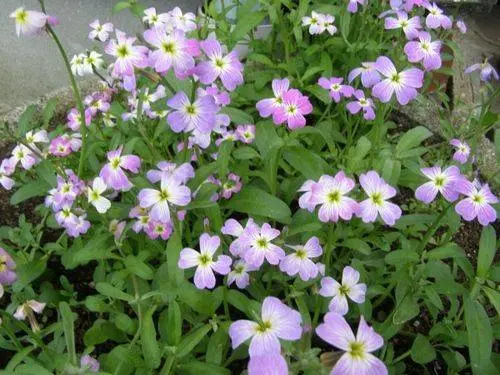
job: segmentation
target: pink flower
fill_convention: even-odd
[[[294,253],[288,255],[279,263],[280,270],[291,276],[298,274],[303,281],[307,281],[316,277],[319,272],[317,265],[310,259],[313,258],[319,257],[323,252],[322,248],[317,237],[311,237],[304,246],[300,245],[295,246],[287,245],[288,247],[293,249]]]
[[[369,121],[375,119],[376,115],[375,116],[374,105],[372,98],[366,98],[364,92],[360,90],[354,91],[354,97],[358,100],[350,102],[346,104],[346,108],[348,109],[351,114],[357,114],[362,110],[364,119]]]
[[[132,172],[133,173],[138,173],[141,166],[141,161],[139,157],[134,155],[122,155],[123,146],[120,146],[117,150],[111,151],[107,153],[108,162],[101,170],[99,175],[107,185],[118,191],[127,191],[131,189],[133,185],[129,180],[124,172],[124,169]]]
[[[289,129],[293,130],[297,128],[303,128],[306,124],[306,120],[304,116],[311,113],[313,109],[308,97],[303,95],[297,89],[292,89],[283,94],[283,106],[276,109],[273,113],[273,122],[278,125],[286,122]]]
[[[422,63],[426,71],[436,70],[440,68],[442,64],[441,57],[441,51],[442,41],[432,41],[430,33],[424,32],[420,32],[418,35],[418,41],[411,41],[406,44],[404,48],[405,53],[408,57],[408,61],[414,63],[422,61]]]
[[[453,156],[453,160],[457,161],[461,164],[465,164],[467,161],[469,157],[470,153],[471,150],[469,145],[464,141],[462,141],[458,139],[452,139],[449,143],[455,147],[456,147],[456,151]]]
[[[112,23],[105,23],[101,25],[98,18],[96,20],[89,24],[89,25],[92,29],[87,37],[92,40],[97,39],[98,39],[102,42],[104,42],[109,39],[109,34],[113,31],[114,27]]]
[[[385,29],[397,29],[401,28],[404,32],[406,36],[409,40],[416,38],[421,28],[420,18],[417,16],[413,17],[410,19],[408,18],[408,14],[402,11],[397,11],[396,14],[397,18],[391,17],[387,17],[385,20]]]
[[[12,12],[9,17],[14,19],[16,28],[16,33],[19,38],[20,34],[31,36],[40,33],[42,29],[46,25],[48,17],[46,14],[36,11],[25,10],[25,9],[21,7]]]
[[[80,368],[86,372],[96,373],[99,372],[100,365],[98,360],[86,354],[81,357],[80,366]]]
[[[272,98],[263,99],[256,103],[256,107],[259,112],[260,116],[266,118],[272,115],[279,108],[283,108],[283,96],[288,92],[289,88],[289,81],[286,77],[285,79],[274,79],[272,82],[272,86],[274,97]]]
[[[140,206],[144,208],[151,208],[150,215],[151,218],[156,221],[165,222],[170,221],[170,211],[169,204],[173,204],[177,206],[186,206],[191,200],[191,191],[187,186],[182,185],[180,181],[173,178],[168,179],[162,179],[160,190],[157,190],[148,188],[142,189],[139,193],[138,198],[140,202]]]
[[[401,105],[405,105],[409,102],[417,97],[417,88],[421,88],[423,85],[423,79],[424,73],[422,70],[415,68],[411,68],[398,73],[394,65],[390,59],[384,56],[380,56],[376,62],[376,69],[387,78],[373,86],[372,95],[384,103],[389,102],[394,94],[395,93],[398,101]]]
[[[342,85],[343,79],[344,78],[332,77],[328,79],[323,77],[318,80],[318,84],[324,89],[329,90],[329,94],[332,99],[337,103],[339,103],[342,97],[351,97],[354,91],[354,88],[348,85]]]
[[[189,131],[198,130],[203,133],[210,133],[214,128],[216,124],[216,115],[218,108],[212,96],[206,95],[198,98],[192,104],[185,93],[181,91],[167,101],[168,106],[172,107],[174,111],[170,112],[167,118],[168,123],[174,132]]]
[[[260,229],[257,225],[248,226],[244,231],[241,237],[242,245],[246,248],[244,251],[243,258],[246,263],[259,268],[263,263],[265,259],[272,265],[278,265],[281,260],[285,257],[285,253],[282,248],[279,247],[271,242],[280,235],[280,231],[271,227],[268,223],[264,223]]]
[[[255,138],[255,125],[249,124],[247,125],[238,125],[235,132],[237,140],[238,140],[244,143],[249,144],[253,143],[253,142]]]
[[[388,225],[393,225],[401,216],[402,212],[399,206],[387,201],[389,199],[396,195],[396,190],[385,182],[375,171],[369,171],[369,172],[360,176],[360,183],[368,198],[360,203],[358,215],[365,223],[374,222],[379,214],[384,222]]]
[[[278,299],[274,297],[266,297],[263,302],[262,306],[261,319],[259,323],[248,320],[239,320],[232,323],[229,329],[233,349],[237,348],[244,342],[251,338],[249,353],[251,358],[266,355],[280,354],[281,348],[279,339],[290,341],[294,341],[300,339],[302,332],[302,319],[299,313],[284,304]]]
[[[496,221],[497,216],[496,211],[491,205],[497,203],[498,199],[490,190],[488,184],[481,185],[478,181],[474,181],[474,183],[467,181],[463,181],[465,182],[455,187],[462,194],[466,195],[467,197],[459,202],[455,207],[455,211],[466,221],[473,221],[476,217],[481,225],[485,226]]]
[[[429,12],[426,18],[426,26],[431,29],[435,29],[441,27],[445,29],[449,29],[452,27],[452,23],[451,19],[447,16],[443,14],[443,10],[436,5],[436,3],[431,4],[429,3],[424,6]]]
[[[16,264],[12,258],[9,253],[7,253],[4,249],[0,247],[0,298],[2,297],[3,291],[2,285],[10,285],[14,283],[17,279],[17,275],[15,271],[16,267]]]
[[[325,341],[337,348],[345,351],[333,368],[330,375],[387,375],[388,371],[384,363],[371,353],[381,348],[384,342],[382,337],[374,331],[372,327],[369,327],[363,317],[361,316],[356,337],[343,316],[332,312],[325,314],[324,322],[316,328],[316,334]]]
[[[194,169],[190,163],[184,163],[179,166],[175,163],[164,161],[162,161],[157,164],[158,170],[148,170],[147,175],[148,180],[152,183],[156,183],[162,180],[174,179],[178,181],[182,184],[184,184],[195,176]]]
[[[199,77],[201,82],[205,84],[211,84],[218,78],[220,78],[223,85],[227,90],[232,91],[238,86],[243,83],[243,66],[238,58],[237,52],[233,51],[223,56],[222,46],[215,38],[210,38],[200,42],[200,47],[207,56],[210,61],[203,61],[197,65],[195,72]]]
[[[299,207],[303,209],[307,209],[310,213],[314,211],[317,204],[315,198],[313,194],[313,189],[318,183],[313,180],[308,180],[299,188],[298,192],[304,192],[299,199]]]
[[[365,301],[366,288],[366,284],[359,283],[360,273],[348,265],[343,269],[342,278],[342,284],[340,284],[331,277],[324,277],[321,281],[321,287],[319,294],[324,297],[333,297],[329,304],[329,310],[336,313],[343,315],[347,314],[348,310],[349,310],[347,297],[356,303],[360,304]]]
[[[149,220],[147,225],[144,230],[151,239],[156,239],[159,237],[164,240],[168,240],[173,230],[171,222],[163,222],[165,223]]]
[[[321,204],[318,214],[319,219],[323,222],[337,222],[341,218],[344,220],[350,220],[354,214],[358,211],[358,205],[356,201],[346,196],[355,186],[355,181],[345,176],[344,172],[340,170],[334,177],[326,175],[321,176],[317,184],[312,187],[312,194],[311,203],[317,204]]]
[[[348,76],[348,80],[350,84],[357,76],[361,75],[361,83],[365,88],[369,88],[380,82],[381,78],[380,74],[375,68],[374,62],[362,62],[361,67],[353,69]]]
[[[436,166],[431,168],[422,168],[421,171],[430,181],[425,183],[417,188],[415,192],[415,195],[417,199],[427,204],[433,201],[436,197],[440,192],[447,201],[452,202],[458,198],[459,194],[457,190],[457,185],[468,182],[461,174],[459,168],[455,166],[451,166],[442,171],[441,172],[441,167]]]
[[[215,287],[216,280],[215,278],[214,271],[222,275],[227,275],[230,271],[230,266],[232,262],[231,258],[226,255],[219,255],[216,261],[214,259],[214,255],[220,245],[220,238],[217,236],[211,236],[207,233],[203,233],[200,237],[199,241],[200,251],[196,251],[190,248],[185,248],[181,251],[178,266],[183,269],[197,267],[195,272],[194,281],[195,284],[198,289],[202,289],[206,288],[211,289]]]
[[[242,186],[241,177],[233,173],[231,173],[227,176],[227,180],[221,185],[222,187],[222,197],[226,199],[230,199],[233,194],[237,193],[241,190]]]
[[[245,241],[245,237],[243,235],[247,229],[254,227],[258,230],[259,227],[255,223],[252,218],[249,218],[246,224],[245,228],[236,220],[231,218],[226,221],[224,225],[221,229],[221,234],[229,235],[236,238],[230,245],[229,249],[232,255],[242,257],[244,253],[248,246]]]
[[[251,265],[246,264],[243,260],[240,259],[233,264],[233,268],[231,272],[229,272],[227,280],[227,286],[231,286],[234,282],[239,289],[245,289],[249,285],[250,281],[249,272],[258,270],[258,268]]]
[[[70,129],[74,131],[78,131],[79,130],[82,123],[81,115],[78,109],[74,108],[72,109],[71,109],[67,116],[67,125]],[[90,125],[92,118],[92,110],[89,108],[85,110],[85,125],[88,126]]]

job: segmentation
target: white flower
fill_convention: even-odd
[[[92,187],[88,187],[87,190],[88,198],[88,202],[94,206],[98,212],[102,214],[108,211],[111,206],[111,202],[107,199],[102,196],[102,193],[106,192],[107,186],[101,177],[96,177],[93,181]]]

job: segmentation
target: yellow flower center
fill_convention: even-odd
[[[175,44],[172,42],[166,42],[162,44],[162,49],[164,53],[173,54],[171,55],[175,54],[176,49],[175,48]]]
[[[375,192],[377,193],[373,193],[370,198],[371,198],[372,202],[376,205],[380,205],[384,202],[383,201],[381,193]]]
[[[117,48],[117,56],[120,58],[124,58],[128,56],[129,56],[130,52],[127,46],[126,45],[122,45]]]
[[[365,356],[365,348],[363,343],[354,341],[349,344],[349,351],[348,351],[351,357],[355,359],[363,359]]]
[[[272,328],[271,322],[267,321],[262,321],[264,322],[259,323],[256,329],[258,333],[264,333],[271,329],[271,326]]]
[[[199,256],[199,264],[203,266],[205,266],[209,265],[212,261],[212,257],[210,255],[206,254],[203,254]]]

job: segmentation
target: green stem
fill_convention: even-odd
[[[444,209],[441,213],[434,221],[424,236],[417,251],[420,254],[424,250],[430,239],[434,234],[438,228],[442,220],[450,208],[454,204],[450,203],[444,208]]]
[[[399,362],[407,357],[411,354],[411,349],[407,351],[393,360],[392,362],[393,364]]]

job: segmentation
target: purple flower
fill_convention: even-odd
[[[289,88],[289,81],[286,77],[285,79],[274,79],[272,82],[272,87],[274,95],[274,98],[263,99],[256,103],[256,107],[259,112],[260,116],[266,118],[270,116],[279,108],[283,107],[283,96],[288,92]]]
[[[265,258],[271,265],[278,265],[281,260],[285,257],[285,253],[282,248],[279,247],[271,242],[280,235],[280,231],[271,227],[268,223],[264,223],[260,229],[257,225],[247,226],[240,238],[244,247],[247,247],[242,256],[246,263],[259,268],[263,263]]]
[[[475,181],[472,183],[468,181],[464,181],[464,182],[456,186],[457,190],[462,194],[468,197],[459,202],[455,207],[455,211],[466,221],[472,221],[477,217],[480,224],[485,226],[497,220],[496,210],[490,205],[498,203],[498,199],[490,190],[488,184],[481,185],[479,182]]]
[[[358,10],[358,3],[361,5],[365,5],[366,1],[367,0],[349,0],[349,2],[347,8],[348,12],[352,13],[356,13]]]
[[[363,110],[363,116],[366,120],[370,121],[375,119],[376,115],[375,116],[374,105],[372,98],[366,98],[364,92],[361,90],[354,91],[354,97],[358,100],[350,102],[346,104],[346,108],[348,109],[351,114],[356,114]]]
[[[354,91],[354,88],[348,85],[342,85],[343,78],[334,77],[328,78],[322,77],[318,80],[318,84],[323,88],[330,91],[329,92],[330,97],[337,103],[341,102],[340,101],[341,97],[351,97]]]
[[[230,199],[233,194],[237,193],[241,190],[242,186],[241,177],[233,173],[231,173],[227,176],[227,180],[221,185],[222,187],[222,194],[221,192],[222,197],[226,199]]]
[[[91,225],[89,221],[85,220],[86,215],[77,216],[73,214],[70,219],[66,221],[64,226],[68,235],[71,237],[78,237],[83,234],[87,232]]]
[[[229,286],[234,282],[239,289],[244,289],[250,284],[249,272],[258,270],[258,267],[255,267],[246,263],[242,260],[238,260],[233,264],[233,268],[231,272],[229,272],[227,280],[227,285]]]
[[[261,318],[259,323],[248,320],[239,320],[232,323],[229,329],[229,333],[232,343],[232,348],[235,349],[244,342],[251,338],[249,349],[250,358],[275,354],[280,355],[281,347],[279,339],[290,341],[294,341],[300,339],[302,332],[302,319],[299,313],[282,303],[279,299],[270,296],[265,298],[262,304]]]
[[[81,357],[80,366],[81,369],[87,372],[87,371],[90,372],[95,373],[99,372],[100,365],[98,360],[86,354]]]
[[[343,268],[342,279],[342,284],[340,284],[331,277],[324,277],[321,281],[321,287],[319,294],[324,297],[333,297],[329,304],[329,310],[342,315],[346,315],[349,309],[347,297],[356,303],[360,304],[365,301],[366,288],[366,284],[362,283],[359,283],[360,273],[353,268],[349,266]]]
[[[421,28],[420,17],[416,16],[409,19],[408,14],[402,11],[398,11],[396,14],[397,18],[391,17],[387,17],[385,20],[385,29],[395,29],[402,28],[407,38],[411,40],[417,37],[419,32]]]
[[[138,198],[140,202],[140,206],[144,208],[150,208],[151,206],[150,216],[154,221],[166,222],[170,221],[170,211],[169,204],[173,204],[177,206],[186,206],[191,200],[191,193],[190,189],[178,180],[172,178],[170,179],[162,179],[161,182],[160,190],[157,190],[148,188],[142,189],[139,193]]]
[[[114,27],[112,23],[105,23],[101,25],[98,19],[96,19],[96,20],[89,24],[89,25],[92,29],[87,37],[92,40],[98,38],[101,42],[105,42],[109,38],[109,34],[113,31]]]
[[[82,121],[80,112],[76,108],[72,108],[74,109],[71,109],[67,116],[67,125],[70,129],[74,131],[78,131],[79,130],[81,125],[82,125]],[[88,109],[85,110],[85,125],[88,126],[90,125],[92,118],[92,110],[88,108]]]
[[[417,92],[416,88],[422,88],[424,72],[416,68],[411,68],[398,73],[394,65],[390,59],[384,56],[380,56],[376,62],[376,69],[387,78],[373,86],[372,95],[380,100],[381,102],[386,103],[390,101],[395,92],[398,101],[401,105],[405,105],[409,102],[417,97]]]
[[[489,60],[485,60],[485,62],[481,64],[477,63],[478,64],[474,64],[469,67],[465,69],[465,73],[469,74],[473,72],[474,71],[480,70],[480,76],[481,80],[486,82],[490,80],[492,76],[495,80],[499,80],[500,77],[495,69],[488,61]]]
[[[358,203],[345,195],[355,187],[355,181],[347,177],[343,171],[339,171],[334,177],[327,175],[321,176],[317,184],[312,185],[312,194],[311,203],[317,204],[321,204],[318,214],[319,219],[323,222],[337,222],[341,218],[344,220],[350,220],[354,214],[358,211]]]
[[[421,171],[430,181],[418,187],[415,192],[415,195],[417,199],[427,204],[433,201],[437,195],[439,191],[447,201],[452,202],[458,198],[459,194],[457,190],[457,184],[462,184],[467,182],[461,174],[459,168],[455,166],[451,166],[442,171],[441,172],[441,167],[436,166],[429,168],[422,168]]]
[[[288,247],[293,249],[294,253],[288,255],[279,263],[280,270],[291,276],[298,274],[302,280],[307,281],[314,278],[318,275],[319,271],[317,265],[309,258],[315,258],[320,256],[323,252],[322,248],[317,237],[311,237],[306,243],[305,245],[301,245],[295,246],[287,245]]]
[[[125,169],[134,173],[138,173],[141,166],[141,161],[139,157],[134,155],[122,155],[123,146],[120,146],[117,150],[111,151],[107,153],[108,163],[104,165],[100,172],[99,177],[101,177],[107,185],[118,191],[127,191],[131,189],[133,185],[129,180],[123,170]]]
[[[276,108],[273,114],[273,122],[278,125],[286,122],[288,127],[292,130],[298,128],[303,128],[306,124],[306,120],[304,116],[311,113],[313,109],[308,97],[303,95],[297,89],[291,89],[283,95],[283,106]]]
[[[18,38],[22,34],[31,36],[39,33],[46,24],[48,17],[46,14],[36,11],[25,10],[25,9],[21,7],[12,12],[9,17],[14,19],[15,23],[16,31]]]
[[[168,240],[173,230],[171,222],[163,222],[165,223],[149,220],[147,225],[144,229],[149,238],[153,239],[157,239],[159,237],[164,240]]]
[[[350,84],[357,76],[361,75],[361,83],[365,88],[369,88],[380,82],[381,78],[380,74],[375,68],[375,62],[362,62],[361,67],[353,69],[348,76],[348,80]]]
[[[144,39],[156,49],[149,54],[149,65],[155,69],[158,73],[166,73],[172,66],[176,74],[179,73],[181,74],[189,70],[194,68],[195,63],[193,57],[190,45],[186,39],[183,32],[178,30],[168,34],[164,29],[158,28],[154,28],[144,31]]]
[[[456,151],[453,156],[453,160],[457,161],[461,164],[465,164],[467,161],[469,157],[470,153],[471,150],[469,145],[464,141],[460,141],[459,139],[451,139],[450,144],[456,147]]]
[[[148,170],[147,175],[148,180],[152,183],[156,183],[162,180],[174,179],[178,181],[182,184],[185,184],[187,181],[195,176],[194,169],[190,163],[184,163],[179,166],[175,163],[164,161],[162,161],[157,164],[158,170]]]
[[[226,255],[219,255],[217,260],[214,262],[214,255],[220,244],[220,238],[217,236],[211,236],[207,233],[203,233],[199,240],[200,252],[190,248],[185,248],[181,251],[178,266],[183,269],[197,267],[195,272],[194,281],[195,285],[199,289],[209,288],[210,289],[214,288],[216,281],[214,271],[222,275],[227,275],[230,271],[230,266],[232,262],[231,258]]]
[[[375,171],[369,171],[369,172],[360,176],[360,183],[368,198],[360,203],[358,215],[365,223],[374,222],[379,214],[384,222],[388,225],[393,225],[401,216],[402,212],[399,206],[387,201],[389,199],[396,195],[396,190],[385,182]]]
[[[443,10],[436,5],[436,3],[431,4],[429,3],[424,6],[429,12],[426,18],[426,26],[431,29],[435,29],[441,27],[445,29],[449,29],[452,27],[452,23],[451,19],[447,16],[443,14]]]
[[[248,365],[248,375],[289,375],[287,361],[279,354],[263,354],[265,355],[255,356],[250,358]]]
[[[191,103],[187,96],[184,92],[180,92],[166,102],[171,107],[175,110],[169,113],[167,120],[174,132],[188,131],[192,131],[196,129],[203,133],[210,133],[216,124],[216,115],[218,108],[212,96],[208,95],[200,97]]]
[[[382,337],[374,331],[372,327],[369,327],[363,317],[361,316],[356,337],[343,316],[332,312],[325,314],[324,322],[316,328],[316,334],[325,341],[337,348],[345,352],[336,363],[330,374],[331,375],[387,375],[388,371],[384,363],[371,353],[381,348],[384,342]]]
[[[11,160],[14,166],[17,166],[17,163],[20,162],[23,168],[27,170],[31,169],[37,162],[37,157],[29,148],[22,144],[18,144],[12,151],[12,155]]]
[[[0,247],[0,285],[10,285],[14,283],[17,279],[17,275],[15,271],[16,267],[16,264],[12,258],[4,249]]]
[[[456,22],[456,26],[462,34],[468,33],[467,32],[467,26],[463,20],[457,20]]]
[[[243,83],[243,66],[238,58],[237,52],[233,51],[223,56],[222,46],[215,38],[209,38],[200,42],[200,47],[208,57],[209,61],[203,61],[196,66],[195,72],[199,77],[201,82],[205,84],[211,84],[218,78],[220,78],[223,85],[228,91],[233,91],[235,88]]]
[[[442,66],[441,55],[440,56],[441,51],[442,41],[431,41],[431,35],[426,32],[420,32],[418,35],[418,41],[411,41],[406,44],[404,48],[405,53],[408,57],[408,61],[414,63],[422,61],[425,70],[429,71],[438,69]]]
[[[49,153],[52,155],[59,157],[64,157],[70,154],[71,153],[70,140],[62,136],[58,136],[52,140],[49,146]]]
[[[313,187],[318,183],[312,180],[308,180],[299,188],[298,192],[303,192],[302,196],[299,199],[299,208],[306,209],[310,212],[314,211],[317,204],[315,200],[315,196],[313,194]]]
[[[255,125],[249,124],[245,125],[238,125],[235,133],[238,140],[244,143],[249,144],[253,143],[253,142],[255,138]]]
[[[3,159],[0,165],[0,184],[3,188],[7,190],[11,190],[15,184],[15,182],[12,178],[8,177],[10,176],[14,173],[15,169],[15,161],[11,158],[9,159]]]
[[[226,220],[225,224],[221,229],[221,234],[229,235],[236,238],[230,245],[229,250],[234,256],[238,256],[242,257],[244,253],[248,246],[246,245],[244,236],[243,235],[245,231],[250,228],[255,227],[257,231],[259,228],[255,223],[252,218],[249,218],[246,224],[245,228],[237,221],[234,219],[230,219]]]

